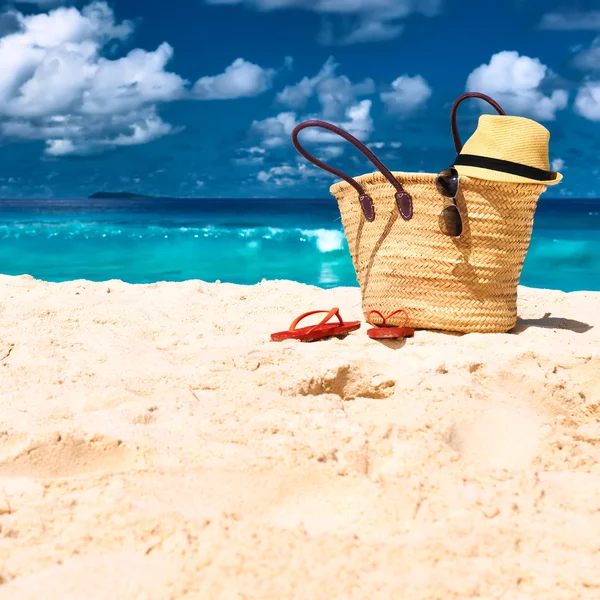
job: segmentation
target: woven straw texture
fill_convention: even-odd
[[[410,318],[408,326],[418,329],[430,329],[463,332],[506,332],[515,326],[517,318],[517,289],[525,256],[529,247],[535,210],[539,196],[546,189],[546,185],[496,182],[462,176],[456,201],[463,219],[463,234],[457,238],[445,236],[439,229],[438,218],[441,211],[450,201],[441,197],[435,186],[436,175],[419,173],[393,173],[396,178],[413,198],[414,216],[407,222],[401,218],[396,207],[393,188],[379,172],[356,178],[373,200],[375,208],[375,221],[367,222],[360,208],[356,191],[346,182],[335,183],[330,190],[338,202],[345,233],[361,290],[365,317],[373,309],[388,314],[400,308],[407,310]],[[399,315],[387,322],[392,326],[398,326],[403,317]]]

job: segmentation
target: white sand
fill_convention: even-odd
[[[320,290],[288,282],[271,282],[252,287],[191,282],[133,287],[120,282],[49,284],[26,278],[0,277],[0,577],[0,599],[286,599],[327,600],[600,599],[600,294],[551,292],[521,288],[519,334],[462,336],[420,331],[406,343],[381,343],[368,339],[365,327],[342,340],[334,339],[310,344],[269,342],[269,333],[284,329],[302,311],[340,306],[344,319],[361,319],[358,289]]]

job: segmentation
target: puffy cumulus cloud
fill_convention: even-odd
[[[253,122],[251,128],[251,134],[259,138],[261,146],[268,149],[277,148],[289,143],[290,137],[293,130],[298,123],[296,112],[282,112],[275,116],[262,120]]]
[[[207,100],[222,99],[231,99],[256,96],[271,88],[273,78],[277,72],[273,69],[265,69],[257,65],[239,58],[225,69],[224,73],[214,76],[201,77],[194,86],[193,91],[198,98]]]
[[[331,56],[316,75],[312,77],[305,77],[298,83],[284,88],[277,96],[277,102],[295,110],[280,112],[277,116],[253,123],[251,133],[261,138],[261,145],[266,148],[275,148],[289,144],[291,132],[299,122],[311,118],[325,119],[345,129],[360,139],[368,139],[373,129],[373,123],[371,115],[372,101],[360,97],[374,94],[376,90],[374,83],[370,78],[355,84],[347,77],[336,73],[338,65]],[[343,150],[333,150],[343,139],[323,130],[311,128],[303,132],[303,140],[321,144],[329,144],[328,149],[320,148],[325,158],[339,156]],[[310,112],[301,117],[298,113],[301,109],[305,109],[310,100],[315,98],[319,108],[318,112]]]
[[[540,28],[544,29],[553,30],[600,30],[600,10],[581,11],[571,10],[571,11],[547,13],[542,18],[540,24]]]
[[[111,9],[103,2],[94,2],[81,10],[61,7],[46,13],[29,16],[16,12],[12,13],[18,24],[18,30],[0,38],[0,112],[2,133],[9,137],[46,140],[46,154],[57,156],[98,150],[102,148],[144,143],[172,132],[172,127],[161,120],[156,111],[156,104],[182,97],[185,83],[178,75],[167,72],[165,68],[173,53],[172,47],[165,43],[152,52],[136,49],[116,61],[103,58],[100,53],[107,42],[126,39],[132,31],[131,22],[116,23]]]
[[[369,138],[373,130],[373,121],[371,116],[372,100],[363,100],[348,107],[346,111],[345,119],[338,125],[362,141]],[[339,136],[315,130],[313,133],[313,138],[318,141],[328,142],[338,142],[342,141]]]
[[[299,122],[305,118],[300,119],[296,112],[285,112],[261,121],[254,121],[251,127],[251,134],[260,139],[260,145],[265,148],[270,149],[281,147],[289,144],[292,131]],[[363,100],[346,108],[344,119],[335,123],[362,141],[367,140],[373,130],[373,121],[371,115],[372,102],[368,100]],[[345,141],[341,137],[321,129],[309,128],[302,132],[302,141],[325,144],[337,144]]]
[[[377,87],[371,79],[356,83],[345,76],[337,74],[338,64],[330,57],[315,76],[303,78],[298,82],[283,89],[277,96],[277,102],[291,109],[265,119],[254,121],[250,129],[250,136],[255,142],[254,156],[242,158],[240,164],[254,164],[266,162],[263,154],[257,156],[256,148],[262,149],[270,158],[291,147],[291,133],[300,122],[310,119],[323,119],[340,127],[368,145],[374,129],[372,113],[374,100],[380,99],[396,115],[408,116],[424,104],[431,95],[431,88],[421,76],[411,77],[404,75],[396,79],[387,90],[376,96]],[[321,128],[306,128],[301,134],[302,143],[310,147],[310,152],[318,158],[326,162],[339,158],[349,146],[342,137]],[[259,180],[266,184],[283,185],[295,180],[290,168],[297,177],[298,173],[295,167],[285,163],[282,171],[262,170]],[[398,141],[385,143],[375,141],[370,144],[371,148],[385,151],[385,156],[393,155],[403,145]],[[374,96],[373,100],[363,96]]]
[[[277,101],[295,110],[297,110],[305,107],[309,100],[313,96],[318,85],[323,81],[334,78],[337,65],[331,56],[318,73],[312,77],[304,77],[301,81],[296,84],[285,87],[282,91],[277,94]]]
[[[373,99],[362,97],[376,94],[377,87],[371,78],[355,84],[346,76],[337,74],[338,65],[331,56],[315,76],[302,78],[298,83],[286,87],[277,96],[277,101],[291,109],[266,119],[253,122],[250,131],[251,137],[256,140],[257,146],[268,151],[289,147],[292,131],[300,122],[310,119],[323,119],[340,127],[367,144],[374,130],[372,114]],[[411,77],[404,75],[395,80],[388,89],[379,95],[382,102],[396,115],[407,116],[412,114],[431,97],[431,88],[421,76]],[[311,152],[325,161],[340,157],[346,149],[345,139],[321,128],[308,128],[302,131],[302,142],[313,145]],[[399,141],[386,146],[386,150],[395,151],[402,145]],[[316,109],[310,110],[309,104],[312,100]],[[384,145],[378,146],[376,141],[372,147],[382,149]]]
[[[285,88],[277,96],[277,102],[295,110],[304,108],[312,97],[316,97],[321,105],[323,118],[330,119],[335,119],[343,115],[348,106],[355,102],[358,97],[372,94],[376,91],[374,81],[368,78],[363,81],[355,84],[346,76],[335,74],[339,66],[332,57],[329,57],[319,72],[311,78],[305,77],[298,83]]]
[[[311,118],[325,119],[338,125],[362,140],[367,140],[373,129],[373,123],[371,115],[372,103],[370,99],[360,99],[361,96],[375,94],[375,84],[370,78],[355,84],[347,77],[336,73],[339,66],[331,56],[316,75],[312,77],[305,77],[295,84],[286,87],[276,96],[277,102],[293,110],[285,111],[261,121],[255,121],[251,127],[251,135],[259,139],[259,146],[268,149],[278,148],[289,144],[292,131],[299,122]],[[333,151],[332,147],[339,147],[339,142],[344,141],[340,137],[323,130],[310,128],[302,132],[302,139],[311,142],[330,145],[328,150],[319,149],[323,152],[329,152],[329,158],[339,155],[340,151]],[[312,99],[316,99],[319,109],[317,113],[311,112],[301,117],[299,113]]]
[[[600,71],[600,36],[597,36],[592,42],[589,47],[582,50],[573,58],[573,66],[584,71]]]
[[[600,81],[588,81],[578,91],[574,104],[576,113],[585,118],[594,121],[600,121]]]
[[[0,129],[6,137],[46,141],[46,154],[53,156],[90,153],[121,146],[142,144],[177,131],[158,115],[159,104],[184,98],[233,97],[255,93],[269,85],[270,73],[240,59],[221,76],[199,79],[195,95],[189,92],[186,81],[166,68],[173,55],[173,48],[166,42],[153,51],[134,49],[121,58],[111,60],[101,55],[107,45],[117,43],[129,37],[133,30],[131,22],[116,22],[113,12],[105,1],[95,1],[81,9],[70,7],[59,7],[47,12],[28,16],[13,10],[4,15],[11,23],[11,30],[0,39]]]
[[[324,16],[339,15],[348,23],[349,27],[338,36],[330,26],[325,25],[319,36],[319,42],[326,44],[349,44],[390,40],[400,35],[404,29],[399,21],[415,13],[427,16],[436,16],[441,10],[443,0],[205,0],[206,3],[216,5],[244,5],[262,11],[269,11],[293,8],[308,10]]]
[[[31,77],[21,84],[17,93],[4,93],[0,99],[4,114],[12,117],[41,118],[46,116],[76,112],[83,115],[110,115],[131,112],[147,104],[169,101],[182,96],[185,82],[176,75],[163,70],[173,53],[173,49],[165,42],[154,53],[136,49],[123,58],[111,61],[98,57],[96,46],[86,41],[71,49],[62,45],[48,49],[37,65]],[[2,49],[0,40],[0,57]]]
[[[489,64],[484,64],[476,68],[468,77],[466,91],[478,91],[488,94],[499,102],[506,111],[536,119],[549,121],[556,119],[556,112],[566,108],[568,101],[568,91],[561,89],[554,90],[549,96],[544,94],[542,87],[547,81],[550,75],[549,69],[537,59],[526,56],[521,56],[515,51],[503,51],[492,56]]]
[[[35,123],[22,120],[14,120],[4,123],[2,129],[5,135],[22,139],[37,140],[46,140],[46,154],[53,156],[63,156],[68,154],[97,152],[109,147],[127,146],[146,143],[175,131],[170,124],[164,123],[156,113],[154,107],[149,107],[134,114],[113,115],[109,124],[104,115],[82,116],[54,116]]]
[[[409,116],[424,105],[430,97],[432,93],[431,88],[423,77],[419,75],[412,77],[406,75],[399,77],[392,83],[390,91],[381,92],[381,99],[389,111],[400,116]]]
[[[564,159],[560,158],[557,158],[552,161],[551,165],[551,169],[554,171],[562,171],[565,167],[565,163]]]

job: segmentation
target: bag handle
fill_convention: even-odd
[[[337,134],[349,142],[371,161],[371,162],[396,190],[395,199],[398,210],[403,219],[407,221],[413,217],[413,204],[411,196],[406,192],[402,186],[380,160],[361,142],[351,134],[333,124],[319,120],[308,120],[297,125],[292,132],[292,141],[295,148],[304,158],[324,170],[342,179],[348,183],[357,191],[362,211],[366,219],[371,222],[375,220],[375,212],[373,202],[371,198],[357,181],[340,170],[325,163],[312,155],[302,147],[298,140],[298,134],[304,129],[311,127],[321,128]]]
[[[461,102],[468,98],[479,98],[484,100],[494,107],[500,115],[507,115],[497,102],[490,97],[480,92],[470,92],[462,95],[454,102],[451,113],[451,123],[452,133],[456,150],[458,155],[462,151],[463,145],[460,138],[457,123],[457,111]]]

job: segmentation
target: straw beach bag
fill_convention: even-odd
[[[517,289],[525,257],[529,247],[537,201],[548,185],[558,183],[562,176],[549,170],[548,155],[549,132],[537,122],[520,117],[507,116],[499,105],[486,95],[475,92],[459,96],[452,108],[451,127],[458,156],[446,174],[390,172],[369,149],[353,136],[334,125],[316,120],[301,122],[291,135],[294,146],[309,161],[343,180],[329,188],[339,206],[344,230],[361,290],[364,316],[375,310],[385,315],[402,308],[409,312],[409,327],[460,332],[505,332],[515,327],[517,316]],[[298,134],[308,127],[318,127],[340,135],[364,154],[378,170],[354,179],[309,154],[298,141]],[[476,131],[463,148],[457,129],[456,114],[459,105],[465,98],[481,98],[496,108],[498,115],[481,115]],[[403,319],[401,315],[388,321],[388,326],[398,326]],[[439,191],[454,187],[459,189],[443,195]]]

